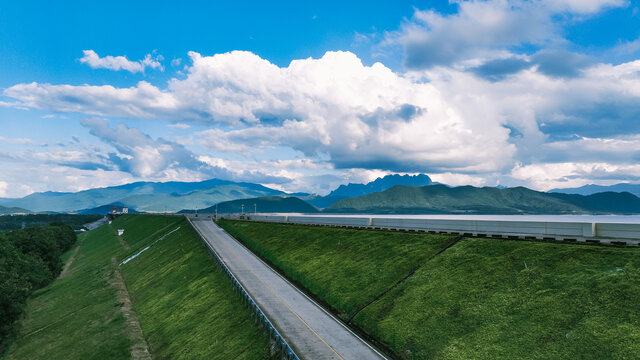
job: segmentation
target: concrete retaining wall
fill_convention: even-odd
[[[359,226],[366,227],[371,225],[371,218],[345,217],[324,217],[302,216],[288,216],[288,223],[303,224],[332,225],[333,226]]]
[[[305,216],[301,215],[292,216],[272,215],[245,215],[247,220],[267,222],[356,227],[365,227],[391,229],[441,232],[467,234],[475,236],[518,237],[518,238],[533,237],[540,239],[547,239],[607,242],[622,242],[632,245],[640,245],[640,224],[606,223],[576,222],[509,221],[471,220],[443,219],[425,219],[370,217]],[[225,216],[225,218],[238,218],[238,216]]]

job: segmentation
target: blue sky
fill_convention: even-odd
[[[371,1],[191,2],[179,6],[172,2],[65,2],[64,6],[49,2],[13,2],[0,4],[0,133],[0,197],[20,197],[35,191],[73,191],[140,180],[201,180],[213,177],[258,182],[288,191],[327,192],[341,183],[369,181],[388,173],[426,173],[439,181],[451,184],[527,186],[541,190],[595,183],[640,182],[640,17],[638,1],[612,0],[568,0],[546,1],[494,0],[486,1]]]

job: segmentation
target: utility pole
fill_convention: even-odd
[[[244,204],[241,204],[241,215],[244,215]]]
[[[257,204],[254,203],[254,215],[257,215]]]
[[[218,220],[217,219],[218,207],[217,202],[215,206],[215,210],[214,219]]]

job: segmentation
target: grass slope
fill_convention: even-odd
[[[80,248],[66,277],[37,292],[30,301],[19,337],[10,349],[8,359],[125,359],[130,357],[130,342],[125,321],[113,285],[112,257],[122,261],[177,227],[181,228],[120,268],[152,355],[157,358],[268,359],[268,340],[253,323],[249,311],[243,307],[222,272],[216,268],[208,253],[182,217],[129,215],[117,218],[113,223],[81,235]],[[120,241],[115,234],[115,229],[126,229]]]
[[[158,358],[185,359],[257,359],[268,358],[268,338],[258,331],[248,311],[242,304],[224,275],[216,266],[188,223],[181,216],[178,223],[162,223],[168,218],[156,217],[147,220],[148,216],[129,216],[114,224],[125,229],[123,237],[131,247],[129,254],[134,254],[153,240],[180,226],[180,230],[173,233],[131,261],[121,267],[139,319],[152,354]],[[144,229],[139,225],[143,218],[145,222]],[[149,237],[150,229],[158,229]]]
[[[319,282],[328,281],[332,286],[321,297],[337,308],[341,305],[334,298],[347,299],[341,289],[357,279],[377,270],[380,262],[389,253],[388,244],[396,241],[390,236],[405,237],[404,245],[409,246],[418,263],[424,263],[413,275],[357,314],[353,321],[355,325],[392,350],[400,359],[630,359],[640,358],[640,249],[488,239],[463,239],[427,262],[431,252],[419,248],[426,239],[417,234],[284,225],[231,222],[220,223],[280,267],[291,278],[297,279],[308,289],[316,287]],[[323,252],[339,256],[341,260],[324,265]],[[331,237],[341,239],[341,251],[336,255]],[[356,243],[373,243],[371,250],[350,243],[353,235]],[[383,265],[384,272],[396,270],[394,264]],[[307,264],[315,255],[323,258],[315,264]],[[369,287],[362,284],[363,294]]]
[[[125,320],[116,303],[116,290],[110,284],[113,271],[110,264],[110,257],[120,251],[120,246],[113,235],[113,231],[107,226],[103,226],[91,232],[80,234],[78,241],[80,248],[70,269],[71,274],[34,293],[28,304],[26,317],[23,321],[19,336],[10,349],[8,359],[121,359],[128,358],[130,344],[125,332],[126,328]]]
[[[424,234],[408,234],[386,231],[354,230],[296,225],[268,224],[220,220],[219,223],[225,230],[280,269],[291,279],[303,285],[315,296],[335,309],[343,319],[347,320],[361,307],[404,277],[413,269],[422,264],[425,260],[450,244],[455,238],[451,236]]]

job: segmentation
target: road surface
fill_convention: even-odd
[[[200,232],[263,311],[299,357],[305,359],[335,359],[339,360],[360,359],[386,359],[382,355],[276,272],[209,219],[200,219],[192,217],[193,224]]]

